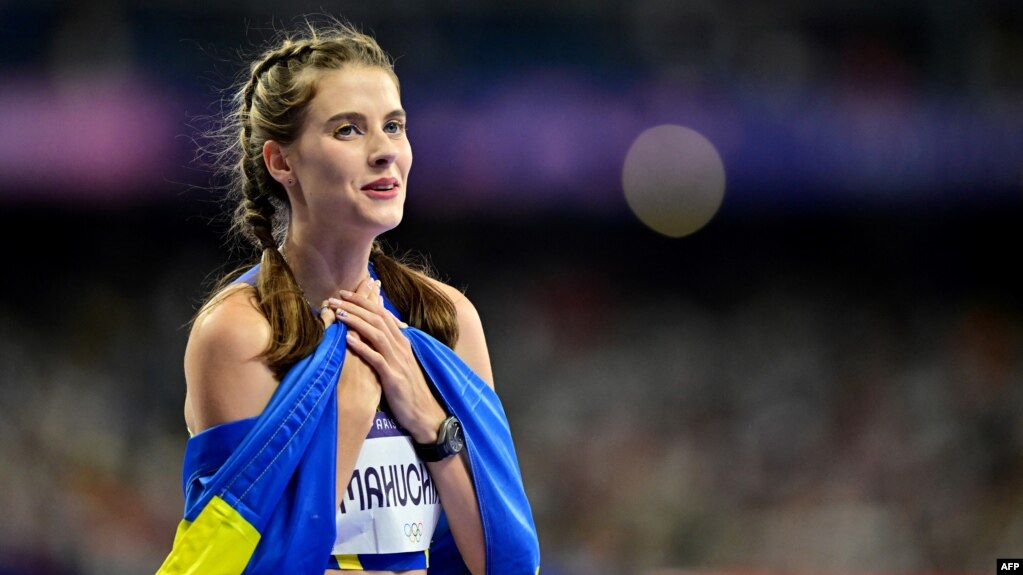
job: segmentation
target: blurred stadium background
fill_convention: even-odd
[[[397,249],[428,253],[443,277],[466,290],[481,312],[542,540],[544,574],[819,573],[988,573],[997,558],[1023,556],[1023,314],[1019,268],[1023,209],[1023,3],[1012,1],[774,2],[690,0],[472,2],[461,0],[347,2],[184,0],[57,2],[0,2],[0,209],[9,225],[0,304],[0,575],[154,573],[169,548],[182,507],[179,472],[185,439],[181,361],[189,320],[209,279],[229,261],[209,172],[194,162],[196,136],[249,52],[300,14],[327,10],[371,31],[397,60],[415,155],[406,222],[385,239]],[[641,132],[665,124],[683,126],[710,141],[725,171],[724,194],[695,232],[672,238],[643,225],[623,193],[624,157]],[[670,151],[643,164],[658,182],[640,188],[682,214],[699,185],[656,163],[690,158]]]

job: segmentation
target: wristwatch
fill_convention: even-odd
[[[413,447],[418,457],[425,462],[438,462],[458,453],[464,448],[464,438],[461,424],[455,416],[449,416],[444,420],[439,428],[437,442],[433,444],[421,444],[413,440]]]

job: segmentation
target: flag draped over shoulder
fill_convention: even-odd
[[[462,423],[472,476],[479,502],[487,553],[486,564],[488,574],[533,575],[539,571],[539,545],[530,506],[524,491],[517,458],[504,409],[495,392],[449,348],[427,334],[414,328],[404,330],[428,379],[433,381],[449,411],[457,416]],[[458,559],[459,569],[453,568],[441,560],[441,545],[448,545],[447,553],[456,552],[449,535],[447,542],[435,542],[431,548],[430,575],[439,575],[469,573]]]
[[[344,324],[336,323],[328,328],[316,351],[290,368],[261,416],[216,426],[190,438],[186,447],[183,471],[185,507],[171,550],[156,575],[268,575],[273,574],[322,575],[335,540],[336,385],[346,353]],[[428,379],[432,382],[449,411],[462,421],[471,471],[479,503],[487,552],[486,562],[488,575],[535,575],[539,570],[539,547],[535,525],[524,489],[506,416],[497,394],[451,350],[424,332],[412,327],[403,329]],[[468,573],[442,517],[430,550],[430,575],[463,575]]]

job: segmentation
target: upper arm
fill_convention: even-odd
[[[453,303],[456,310],[459,335],[454,351],[478,375],[493,389],[494,381],[491,363],[480,316],[471,301],[459,290],[435,280],[431,280]]]
[[[270,340],[270,326],[253,301],[251,289],[236,289],[216,304],[201,312],[192,326],[185,352],[184,365],[186,384],[186,423],[193,434],[219,424],[259,415],[265,407],[277,386],[277,380],[261,357]]]

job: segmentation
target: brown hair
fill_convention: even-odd
[[[256,58],[233,98],[234,109],[219,133],[231,135],[227,145],[216,156],[230,173],[229,193],[236,199],[231,231],[262,251],[260,272],[254,285],[256,301],[271,325],[272,338],[263,358],[279,378],[292,364],[312,352],[323,336],[322,321],[310,311],[310,305],[278,247],[287,229],[290,206],[285,188],[270,176],[262,156],[263,143],[271,139],[285,146],[296,140],[307,106],[313,97],[317,72],[337,70],[352,64],[386,70],[398,86],[391,59],[373,38],[332,17],[317,25],[308,19],[298,32],[284,33],[276,46]],[[428,281],[429,268],[386,255],[379,242],[374,242],[370,258],[390,300],[406,317],[407,322],[453,347],[458,336],[455,308],[451,300]],[[222,290],[236,274],[225,275],[199,313],[220,301],[224,295]]]

